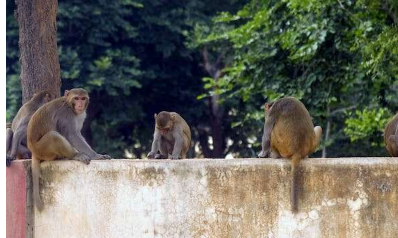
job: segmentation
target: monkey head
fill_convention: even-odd
[[[51,100],[55,99],[54,93],[53,95],[50,91],[45,90],[34,94],[33,98],[32,96],[32,101],[36,101],[37,103],[44,104],[51,101]]]
[[[76,115],[78,115],[85,112],[87,107],[88,107],[89,101],[89,97],[87,91],[81,88],[74,88],[76,89],[69,90],[65,90],[64,96],[67,104],[71,107]]]
[[[156,128],[158,129],[162,136],[165,136],[173,127],[175,119],[175,115],[165,111],[163,111],[158,114],[156,114],[154,115],[156,124]]]

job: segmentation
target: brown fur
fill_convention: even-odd
[[[30,159],[30,153],[27,147],[27,129],[28,123],[35,111],[44,104],[54,99],[54,95],[48,91],[43,91],[38,93],[37,93],[27,102],[21,107],[10,125],[8,122],[7,128],[6,145],[7,157],[7,166],[9,166],[12,160],[17,159]]]
[[[292,176],[291,191],[291,208],[293,212],[297,212],[297,171],[300,160],[304,158],[314,151],[320,143],[322,131],[321,127],[318,126],[314,128],[310,115],[304,105],[298,100],[292,97],[285,97],[274,102],[268,109],[268,117],[266,121],[266,125],[264,131],[263,142],[269,141],[263,145],[263,150],[262,154],[268,154],[269,150],[271,150],[274,158],[281,157],[288,158],[292,160],[291,172]]]
[[[190,146],[191,138],[191,132],[189,127],[185,120],[177,113],[163,111],[158,114],[160,115],[155,114],[155,127],[154,138],[151,151],[148,155],[148,158],[168,158],[170,153],[172,159],[186,158],[187,152]]]
[[[398,112],[386,125],[384,132],[384,140],[388,151],[392,157],[398,157]]]
[[[98,154],[92,150],[83,137],[80,132],[86,115],[85,111],[89,103],[89,97],[87,92],[83,89],[73,89],[69,91],[65,91],[65,95],[46,104],[36,111],[29,122],[27,138],[28,147],[32,153],[32,170],[33,190],[34,200],[37,208],[41,211],[43,208],[43,203],[40,197],[39,191],[40,163],[43,160],[50,161],[59,158],[64,158],[76,160],[89,164],[91,159],[106,159],[111,157]]]

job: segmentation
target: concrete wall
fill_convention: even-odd
[[[318,238],[344,237],[351,238],[398,238],[398,158],[340,158],[338,159],[307,159],[302,162],[299,199],[299,212],[295,215],[290,212],[289,196],[290,186],[290,165],[288,160],[281,159],[191,160],[174,161],[166,160],[157,161],[129,160],[93,161],[89,166],[73,161],[42,162],[42,197],[46,206],[43,212],[34,211],[34,233],[36,238],[60,238],[155,237],[204,237],[231,238],[270,237],[289,238],[293,237]],[[7,182],[7,197],[9,189]]]
[[[30,161],[19,161],[15,163],[14,162],[12,167],[7,167],[6,172],[6,238],[18,238],[33,237],[33,212],[31,187]]]

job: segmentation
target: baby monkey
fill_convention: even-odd
[[[176,112],[171,112],[163,111],[158,114],[154,115],[155,120],[155,124],[154,139],[152,145],[151,152],[148,153],[147,157],[151,159],[168,159],[171,153],[171,159],[175,160],[180,158],[182,159],[186,158],[186,154],[190,146],[191,138],[191,132],[189,127],[185,120]]]
[[[262,140],[262,150],[258,157],[267,157],[272,151],[272,157],[277,158],[282,157],[291,159],[292,163],[291,168],[292,179],[291,186],[291,208],[293,212],[297,212],[297,190],[296,186],[297,180],[297,168],[301,159],[303,159],[311,153],[315,151],[320,142],[322,133],[322,128],[318,126],[314,128],[310,115],[303,103],[293,97],[287,97],[280,99],[271,104],[265,104],[265,112],[268,116],[265,122],[264,128],[264,132]]]

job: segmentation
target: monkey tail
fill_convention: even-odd
[[[290,200],[292,213],[297,213],[298,209],[298,205],[297,198],[298,197],[297,182],[298,178],[297,173],[298,168],[301,157],[293,155],[295,156],[292,157],[291,172],[292,179],[291,184],[291,195]]]
[[[40,194],[40,160],[39,160],[32,155],[32,171],[33,189],[33,194],[34,202],[38,210],[41,211],[43,210],[44,205],[41,199]]]

